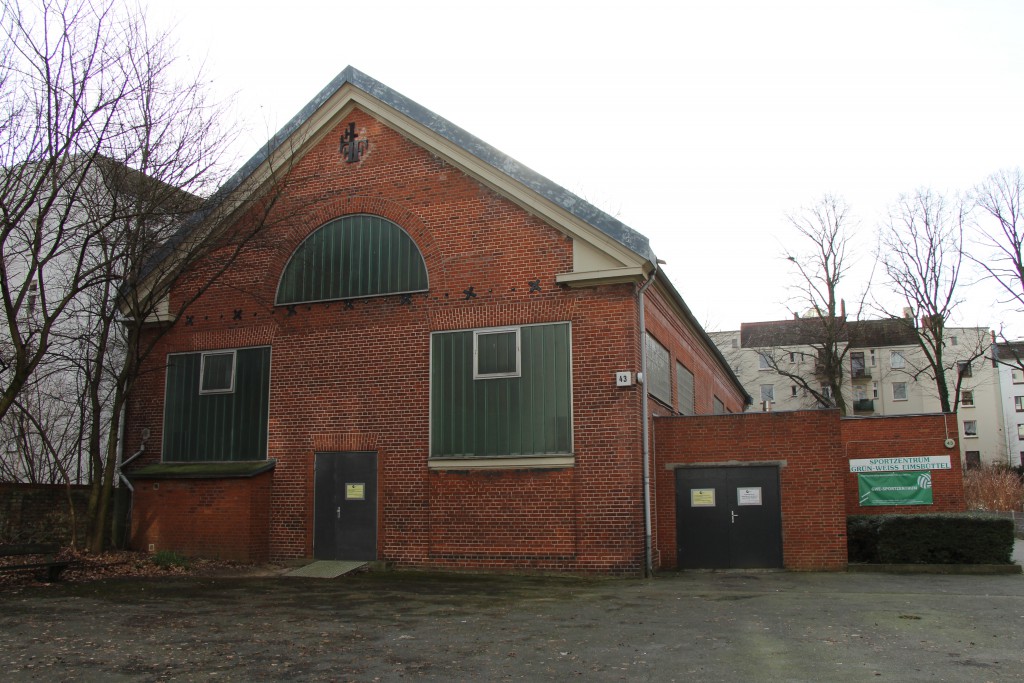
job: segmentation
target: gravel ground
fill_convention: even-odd
[[[6,681],[102,680],[107,681],[301,681],[498,680],[693,681],[1004,681],[1024,679],[1024,578],[1020,575],[974,576],[762,573],[678,573],[643,581],[390,572],[356,574],[332,580],[279,577],[152,577],[100,580],[92,583],[14,586],[0,591],[0,664]]]

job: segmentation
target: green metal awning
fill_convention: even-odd
[[[277,460],[270,460],[164,463],[149,465],[125,474],[131,479],[159,479],[192,478],[202,479],[217,478],[241,478],[252,477],[274,469]]]

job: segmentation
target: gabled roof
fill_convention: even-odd
[[[301,144],[289,145],[301,137],[305,143],[315,138],[310,133],[330,128],[338,115],[356,107],[394,127],[478,179],[495,187],[508,198],[530,208],[544,220],[574,237],[574,250],[586,243],[596,256],[588,272],[557,277],[562,284],[598,284],[608,281],[640,281],[657,272],[657,259],[646,237],[588,202],[496,149],[468,132],[349,65],[290,120],[211,197],[202,208],[189,218],[151,261],[146,270],[151,273],[161,261],[172,257],[177,247],[210,219],[213,223],[224,213],[233,210],[227,199],[238,193],[253,192],[259,183],[253,183],[275,158],[302,153]],[[671,283],[663,277],[657,279],[693,325],[741,393],[745,392],[726,361]]]
[[[649,244],[648,238],[569,191],[515,160],[468,132],[353,67],[349,65],[294,116],[214,194],[203,208],[185,223],[152,265],[166,257],[198,225],[208,217],[313,118],[316,113],[346,86],[351,86],[421,125],[481,162],[519,183],[602,233],[641,258],[653,264],[656,258]]]

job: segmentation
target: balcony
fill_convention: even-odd
[[[872,375],[870,368],[864,367],[859,367],[855,365],[851,369],[851,376],[853,381],[863,381],[870,380]]]
[[[853,401],[853,408],[855,413],[861,413],[874,412],[873,403],[874,403],[873,399],[858,399]]]

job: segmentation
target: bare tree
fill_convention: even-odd
[[[974,190],[974,198],[977,209],[972,227],[982,253],[967,253],[968,258],[980,268],[988,279],[996,283],[1005,296],[998,303],[1011,305],[1017,313],[1024,313],[1024,171],[1018,167],[1013,169],[1003,169],[991,175]],[[1024,370],[1024,358],[1015,352],[1016,346],[1007,346],[1011,356],[998,362],[1006,362]],[[999,336],[1006,342],[1005,335],[1000,331]]]
[[[850,330],[844,304],[837,293],[849,269],[849,232],[853,226],[853,219],[844,199],[831,195],[825,195],[815,203],[788,215],[788,219],[801,237],[800,248],[784,250],[783,255],[790,263],[795,273],[794,293],[790,301],[794,319],[786,338],[776,340],[771,349],[762,352],[762,357],[772,370],[794,382],[815,399],[819,406],[838,408],[843,416],[849,412],[843,391],[844,363],[848,351]],[[788,362],[792,354],[803,354],[809,345],[815,355],[813,370],[807,371],[805,366]]]
[[[899,321],[915,330],[917,342],[927,362],[916,372],[934,382],[942,411],[949,412],[959,403],[960,383],[955,362],[945,356],[945,329],[960,302],[959,281],[964,258],[963,245],[964,229],[968,214],[967,204],[960,198],[949,198],[927,189],[922,189],[912,194],[901,196],[891,209],[888,221],[880,230],[880,248],[879,259],[886,275],[888,287],[899,299],[903,308],[898,314],[879,305],[888,318]],[[954,396],[951,402],[949,378],[954,377]]]
[[[142,362],[178,316],[222,275],[264,227],[274,210],[284,171],[267,162],[257,195],[225,181],[224,153],[235,136],[222,105],[210,100],[202,74],[177,78],[174,46],[167,33],[151,33],[141,9],[110,0],[44,0],[5,3],[0,18],[5,47],[0,50],[0,206],[0,292],[8,323],[0,336],[0,422],[11,410],[32,409],[34,430],[44,432],[50,452],[65,446],[35,407],[19,398],[35,377],[71,374],[78,389],[75,446],[84,450],[91,487],[88,548],[100,550],[107,534],[110,499],[117,475],[122,414]],[[178,277],[215,252],[214,264],[191,276],[189,292],[171,305],[169,291]],[[220,228],[230,221],[243,226],[229,233]],[[227,189],[200,200],[218,186]],[[71,471],[61,459],[67,480]]]

